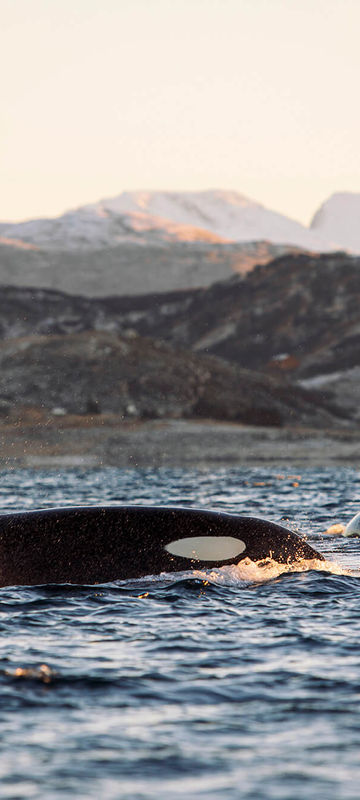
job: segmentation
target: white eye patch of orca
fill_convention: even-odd
[[[244,541],[230,536],[200,536],[198,537],[190,537],[175,540],[166,545],[164,549],[173,555],[201,561],[220,561],[235,558],[245,551],[246,545]]]

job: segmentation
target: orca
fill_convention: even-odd
[[[139,578],[160,573],[217,567],[237,563],[245,558],[258,561],[269,557],[281,563],[289,563],[303,559],[325,559],[303,539],[284,527],[262,519],[191,508],[159,506],[88,506],[55,508],[0,514],[0,586],[52,584],[91,584]]]

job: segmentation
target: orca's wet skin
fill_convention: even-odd
[[[147,575],[201,568],[218,567],[238,562],[247,557],[255,562],[270,557],[280,563],[289,563],[303,559],[325,559],[304,540],[286,528],[262,519],[180,507],[107,506],[59,508],[0,515],[0,586],[58,583],[88,584],[138,578]]]

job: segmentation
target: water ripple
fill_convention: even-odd
[[[323,535],[331,523],[348,521],[359,509],[360,472],[351,468],[277,472],[270,468],[220,470],[71,470],[64,472],[2,472],[0,503],[3,510],[89,503],[160,503],[213,508],[263,516],[304,532],[325,555],[328,561],[302,565],[299,572],[288,572],[274,563],[247,564],[191,574],[185,573],[91,586],[8,587],[0,590],[0,714],[0,796],[9,800],[126,799],[286,800],[357,800],[360,775],[358,755],[360,742],[360,540]]]

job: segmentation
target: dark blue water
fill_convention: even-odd
[[[348,521],[360,508],[360,474],[354,469],[303,470],[301,476],[279,475],[272,469],[221,469],[215,472],[171,470],[34,472],[30,471],[1,473],[0,508],[27,508],[84,503],[157,503],[202,506],[269,518],[300,530],[339,567],[282,574],[275,564],[264,568],[225,568],[190,578],[185,574],[103,586],[12,588],[0,589],[1,672],[0,751],[0,796],[4,798],[143,800],[166,798],[213,798],[217,800],[359,800],[360,788],[360,540],[321,536],[331,523]]]

